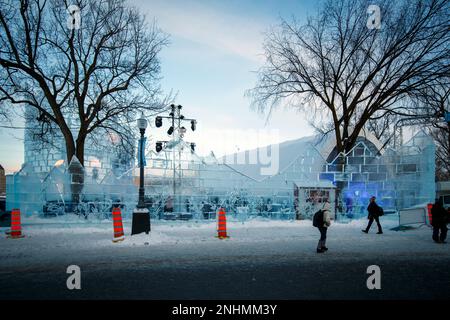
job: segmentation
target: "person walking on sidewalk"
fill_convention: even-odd
[[[319,229],[320,235],[320,239],[317,246],[317,253],[322,253],[328,250],[326,246],[326,244],[327,230],[331,223],[330,218],[331,211],[330,208],[330,204],[327,199],[321,210],[320,210],[314,215],[313,220],[313,225],[317,227]]]
[[[368,233],[372,224],[375,219],[376,222],[378,227],[378,231],[377,234],[381,234],[383,233],[381,225],[379,219],[379,217],[383,215],[383,210],[376,202],[376,198],[377,197],[373,196],[370,198],[370,202],[367,208],[368,212],[368,216],[369,222],[365,230],[361,230],[363,231],[361,232]]]
[[[443,207],[440,203],[437,198],[431,210],[433,232],[432,239],[437,243],[447,243],[445,242],[447,235],[448,213]]]

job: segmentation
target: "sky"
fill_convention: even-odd
[[[170,43],[160,54],[161,62],[162,89],[167,93],[172,91],[178,94],[175,103],[183,106],[182,113],[187,118],[193,118],[198,121],[197,130],[187,132],[185,140],[196,143],[196,152],[201,155],[206,155],[213,151],[216,156],[283,141],[290,140],[313,134],[313,130],[298,111],[280,107],[267,120],[267,115],[261,114],[250,108],[250,99],[244,96],[245,91],[255,86],[257,77],[256,72],[264,63],[263,50],[264,32],[284,18],[288,19],[294,16],[301,21],[305,21],[306,15],[315,13],[317,1],[293,0],[129,0],[130,4],[139,8],[146,16],[150,23],[154,20],[161,29],[169,35]],[[0,164],[10,173],[19,169],[23,161],[23,130],[0,128]],[[164,129],[152,127],[147,130],[151,142],[168,139]],[[17,126],[24,125],[18,121]]]

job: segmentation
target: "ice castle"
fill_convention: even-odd
[[[24,162],[20,170],[12,175],[8,175],[6,185],[7,201],[6,205],[7,209],[18,208],[27,215],[46,213],[48,208],[56,207],[58,213],[65,212],[65,207],[61,208],[61,203],[66,203],[71,196],[71,187],[77,178],[69,173],[69,167],[80,167],[85,178],[84,190],[88,199],[96,186],[101,186],[109,175],[119,175],[133,167],[134,163],[134,156],[123,152],[117,136],[109,135],[99,138],[103,143],[98,143],[99,137],[88,138],[85,145],[84,168],[77,158],[66,160],[66,151],[63,137],[58,130],[45,132],[36,120],[38,114],[32,109],[26,109],[25,116],[24,151]],[[68,125],[71,129],[75,138],[77,130],[76,122],[67,115]]]
[[[146,155],[145,182],[146,202],[153,219],[213,219],[218,206],[224,207],[231,218],[244,219],[258,216],[275,219],[300,219],[309,218],[326,198],[332,203],[333,217],[358,218],[366,214],[365,210],[370,196],[375,195],[385,210],[395,210],[433,201],[435,196],[435,146],[433,140],[421,131],[408,142],[395,149],[382,147],[381,143],[371,134],[363,131],[352,149],[346,153],[336,154],[334,135],[312,136],[285,142],[267,149],[278,148],[277,173],[270,175],[261,174],[264,165],[247,161],[255,153],[251,150],[220,158],[211,155],[204,157],[197,155],[188,143],[180,139],[168,143],[160,152],[148,151]],[[113,205],[120,205],[125,216],[130,215],[137,202],[139,171],[130,157],[117,171],[115,164],[114,152],[100,153],[94,148],[87,150],[84,171],[85,180],[82,189],[82,201],[74,208],[66,204],[70,202],[70,186],[74,181],[67,168],[77,163],[67,163],[58,148],[33,152],[33,141],[25,140],[25,163],[20,171],[7,177],[7,210],[18,206],[25,215],[55,216],[76,213],[85,217],[108,218]],[[245,161],[229,161],[239,158]]]

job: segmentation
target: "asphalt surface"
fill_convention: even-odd
[[[279,250],[284,244],[275,242],[267,244],[266,253],[252,254],[252,245],[242,245],[238,251],[225,248],[215,251],[209,244],[180,247],[151,248],[152,254],[143,254],[139,248],[125,248],[121,251],[106,249],[100,256],[93,252],[86,252],[81,260],[73,261],[71,253],[36,264],[1,267],[0,273],[0,299],[195,299],[392,299],[450,299],[450,255],[433,253],[420,255],[402,254],[374,256],[358,252],[349,251],[342,253],[331,250],[324,254],[317,254],[312,250],[291,250],[287,253]],[[75,263],[81,267],[81,290],[69,290],[66,286],[67,277],[66,268],[70,263]],[[369,290],[366,285],[368,266],[376,264],[381,268],[381,290]],[[80,252],[72,255],[80,257]]]

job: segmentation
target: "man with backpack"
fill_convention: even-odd
[[[383,210],[376,202],[376,198],[377,197],[373,196],[370,198],[370,202],[367,208],[368,212],[368,216],[369,222],[365,230],[361,230],[363,231],[361,232],[368,233],[372,224],[375,219],[376,222],[378,227],[378,231],[377,234],[383,234],[381,225],[379,219],[379,217],[383,215],[384,214]]]
[[[315,213],[313,219],[313,226],[318,228],[320,233],[320,239],[317,246],[317,253],[322,253],[328,250],[326,246],[326,241],[327,229],[330,225],[331,224],[330,217],[330,204],[327,199],[322,208],[322,209]]]

